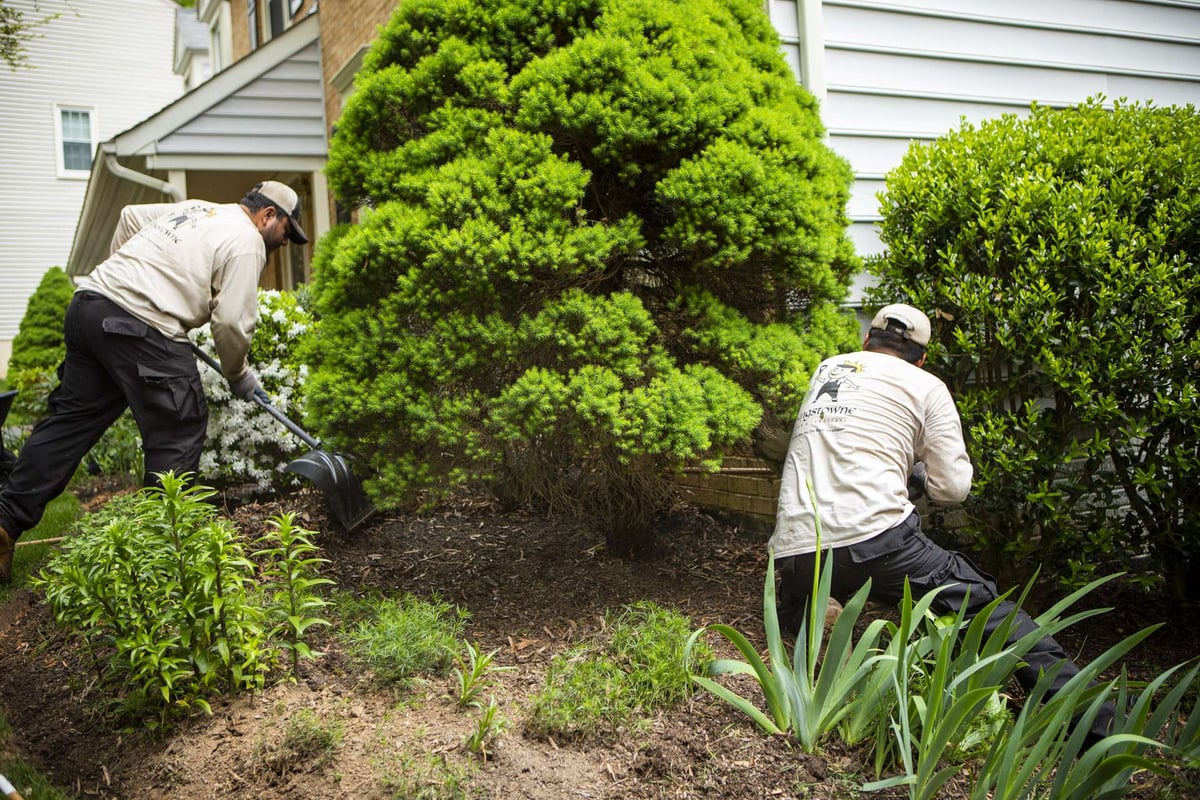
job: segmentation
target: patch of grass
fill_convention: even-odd
[[[55,787],[35,769],[17,756],[13,755],[9,749],[9,738],[12,733],[12,727],[6,718],[0,716],[0,742],[5,743],[0,755],[0,772],[26,800],[70,800],[69,796]]]
[[[341,719],[325,719],[311,709],[301,708],[289,715],[279,743],[269,743],[264,739],[260,739],[255,748],[255,756],[267,770],[279,775],[287,775],[299,767],[301,771],[321,768],[330,762],[342,744],[345,727]],[[275,714],[284,713],[283,709],[275,709]]]
[[[535,736],[584,740],[633,722],[639,715],[672,706],[686,698],[694,689],[682,655],[692,624],[686,616],[645,601],[625,607],[620,613],[606,617],[604,632],[593,641],[585,642],[555,657],[548,671],[545,687],[532,698],[527,730]],[[702,669],[712,657],[708,652],[696,653],[692,662]]]
[[[302,708],[291,716],[284,734],[283,747],[300,760],[313,761],[319,764],[326,763],[341,745],[344,734],[344,725],[339,719],[326,720],[310,709]]]
[[[343,595],[337,602],[338,608],[347,624],[341,636],[353,658],[370,669],[381,682],[405,684],[416,676],[429,673],[447,675],[461,647],[461,641],[468,611],[454,607],[435,596],[429,602],[408,594],[396,599],[383,598],[358,599]]]
[[[0,761],[0,768],[9,781],[25,800],[70,800],[70,796],[52,785],[48,780],[21,759],[15,758],[6,758]]]
[[[47,506],[43,517],[37,526],[22,534],[20,541],[26,543],[70,535],[82,513],[81,505],[74,495],[67,493],[58,497]],[[30,576],[35,575],[46,563],[53,551],[54,544],[38,545],[22,544],[16,551],[14,559],[12,585],[7,587],[0,588],[0,603],[7,599],[12,588],[28,585]]]
[[[486,793],[480,788],[472,785],[473,770],[465,764],[447,759],[444,755],[403,751],[387,758],[381,766],[380,785],[386,797],[398,800],[472,800],[486,797]]]

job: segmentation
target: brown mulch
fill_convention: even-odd
[[[360,798],[391,797],[596,798],[850,798],[869,775],[869,753],[834,746],[808,756],[786,740],[765,736],[733,709],[702,692],[681,708],[651,718],[645,727],[618,731],[598,742],[558,742],[533,738],[522,731],[529,694],[538,688],[553,655],[601,630],[606,612],[645,598],[688,614],[696,625],[723,621],[761,641],[762,583],[765,567],[765,534],[747,531],[686,506],[659,527],[657,557],[650,561],[627,561],[607,554],[600,534],[583,522],[524,512],[504,512],[488,501],[468,496],[433,514],[386,514],[352,536],[330,531],[318,495],[304,491],[278,502],[232,504],[228,511],[248,537],[260,535],[270,514],[295,510],[302,525],[319,531],[326,573],[342,591],[441,598],[469,610],[467,637],[513,671],[498,673],[494,694],[509,725],[485,762],[463,751],[461,744],[476,722],[474,714],[457,708],[445,698],[448,680],[435,679],[403,691],[381,689],[360,673],[329,634],[315,642],[326,655],[304,665],[301,680],[274,685],[256,697],[228,701],[164,734],[115,720],[85,652],[56,629],[41,598],[21,590],[0,611],[0,711],[13,727],[8,746],[76,798]],[[1168,600],[1116,587],[1094,601],[1115,605],[1116,610],[1059,638],[1085,659],[1152,621],[1167,623],[1125,662],[1139,678],[1200,654],[1200,635]],[[303,758],[289,751],[284,733],[300,708],[339,724],[343,738],[335,753]],[[948,798],[966,798],[970,779],[965,772],[942,795]],[[450,794],[447,785],[459,769],[474,793]],[[1155,798],[1158,784],[1147,778],[1136,796]],[[898,790],[872,795],[883,799],[905,796]]]

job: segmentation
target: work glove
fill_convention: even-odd
[[[908,497],[910,501],[914,501],[925,495],[926,491],[927,471],[924,461],[918,461],[914,465],[907,482],[907,487]]]
[[[229,384],[232,394],[252,403],[256,392],[261,393],[263,390],[253,370],[247,369],[243,376],[236,380],[231,380]]]

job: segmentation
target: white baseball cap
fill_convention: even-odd
[[[907,304],[898,303],[885,306],[875,316],[871,324],[872,329],[890,330],[913,342],[923,346],[927,346],[931,336],[931,326],[929,318],[922,312]]]
[[[298,195],[291,187],[281,182],[268,180],[258,184],[251,190],[265,197],[286,213],[290,220],[288,237],[294,242],[302,244],[309,242],[308,236],[301,227],[299,220],[301,208]]]

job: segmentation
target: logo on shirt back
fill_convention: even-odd
[[[195,227],[198,219],[215,216],[217,210],[210,206],[202,206],[198,205],[186,208],[172,215],[165,216],[152,222],[148,227],[167,237],[176,244],[180,243],[177,233],[180,227],[190,223],[190,227]]]
[[[804,422],[824,421],[829,417],[842,417],[854,413],[854,406],[846,404],[842,399],[842,393],[852,393],[860,387],[853,378],[864,371],[865,365],[852,359],[833,363],[822,363],[814,377],[809,397],[805,404]]]

